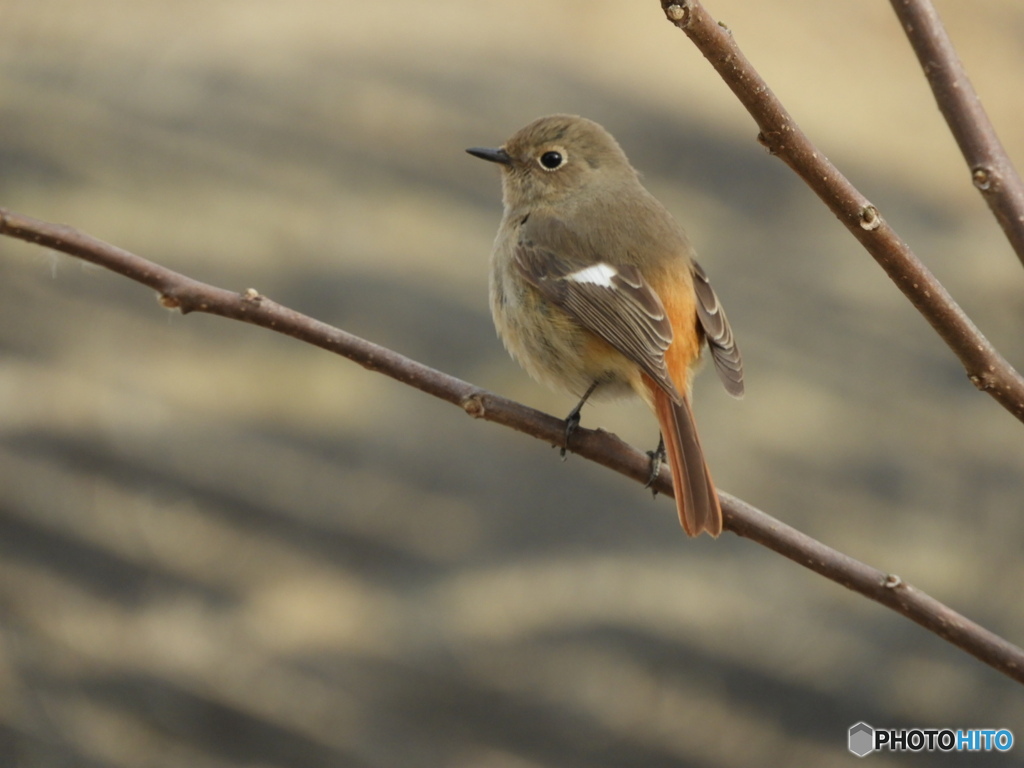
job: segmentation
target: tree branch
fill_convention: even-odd
[[[690,38],[736,95],[760,128],[759,141],[795,171],[867,250],[961,361],[970,379],[978,389],[985,391],[1018,419],[1024,422],[1024,378],[1003,358],[934,276],[882,217],[878,211],[809,140],[738,47],[727,29],[714,21],[698,0],[660,0],[667,18]]]
[[[252,289],[240,294],[205,284],[69,227],[48,223],[0,208],[0,234],[27,241],[84,259],[156,290],[162,305],[186,313],[203,312],[260,326],[318,346],[462,408],[468,415],[501,424],[553,444],[563,444],[565,422],[499,396],[273,302]],[[1024,651],[892,575],[867,566],[782,523],[741,500],[722,493],[725,528],[746,537],[835,582],[880,603],[910,619],[1016,681],[1024,683]],[[573,435],[569,450],[642,483],[648,479],[649,458],[608,432],[579,428]],[[654,488],[672,496],[671,475],[665,467]]]
[[[940,109],[968,165],[974,185],[982,194],[1020,260],[1024,264],[1024,184],[1007,154],[972,85],[935,8],[929,0],[891,0],[892,6],[919,60]]]

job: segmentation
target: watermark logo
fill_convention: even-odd
[[[863,722],[860,722],[850,727],[848,735],[848,747],[851,752],[859,757],[863,757],[874,751],[873,740],[874,729],[870,726]]]
[[[940,751],[944,752],[959,751],[973,752],[984,751],[1008,751],[1013,746],[1014,736],[1009,729],[893,729],[875,728],[865,722],[858,722],[848,729],[848,750],[858,757],[864,757],[875,751]]]

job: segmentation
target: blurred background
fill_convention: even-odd
[[[0,238],[0,764],[5,766],[414,767],[847,765],[846,729],[860,719],[879,727],[1007,727],[1024,739],[1024,701],[1019,686],[904,619],[738,537],[685,539],[669,499],[513,432],[466,418],[459,410],[319,350],[241,323],[162,310],[149,289],[47,250]],[[848,554],[899,576],[1016,643],[1023,642],[1024,429],[968,382],[957,361],[850,236],[782,164],[757,146],[755,126],[686,37],[667,23],[656,0],[391,3],[245,0],[5,0],[0,29],[0,206],[77,227],[200,280],[269,297],[489,389],[563,416],[574,403],[529,381],[495,339],[486,302],[487,258],[501,212],[497,170],[464,154],[465,146],[496,146],[527,121],[552,111],[585,114],[613,131],[651,188],[686,225],[733,323],[747,365],[747,398],[732,401],[709,372],[697,381],[694,407],[718,485]],[[707,1],[813,139],[880,209],[1009,359],[1021,365],[1024,272],[977,194],[888,3]],[[1016,0],[937,4],[1008,150],[1023,164],[1024,7]],[[654,420],[641,404],[590,406],[583,425],[608,428],[646,450],[658,439]],[[874,765],[901,765],[914,759],[886,753]]]

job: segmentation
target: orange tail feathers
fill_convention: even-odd
[[[722,532],[723,519],[719,500],[701,448],[688,398],[684,395],[682,402],[677,404],[665,391],[656,386],[650,386],[655,413],[661,427],[673,480],[676,505],[681,525],[688,536],[694,537],[705,531],[715,538]]]

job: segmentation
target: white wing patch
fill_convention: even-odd
[[[617,271],[613,266],[600,262],[592,266],[568,274],[565,279],[571,280],[580,283],[586,283],[596,285],[610,289],[615,288],[611,279],[617,275]]]

